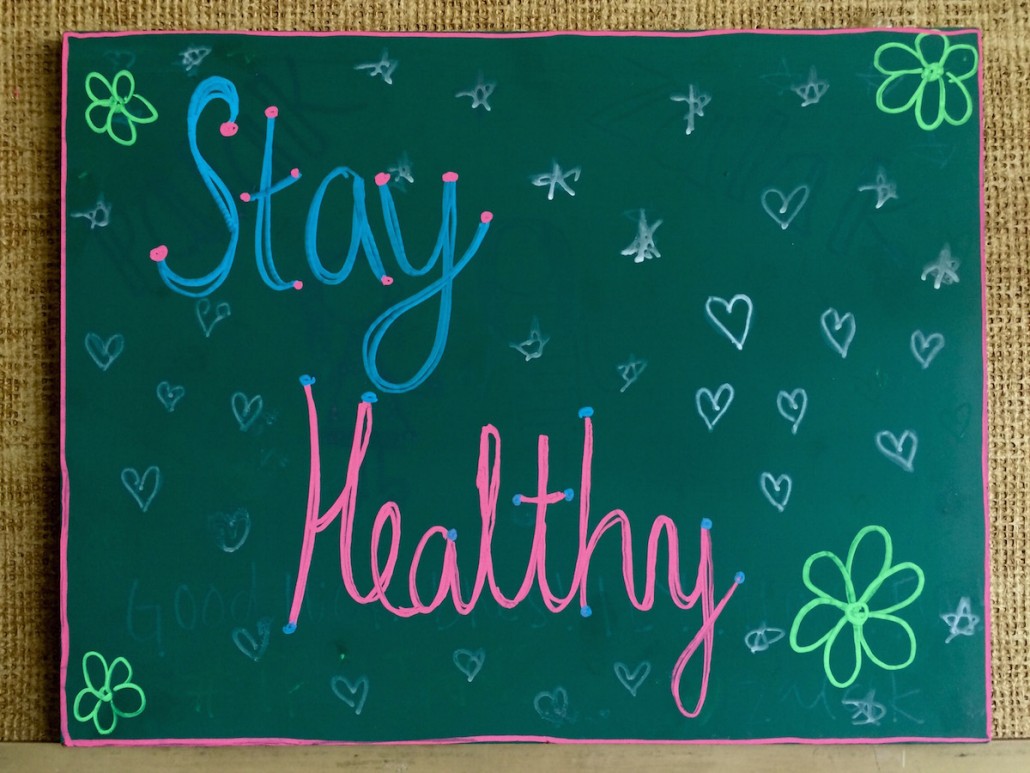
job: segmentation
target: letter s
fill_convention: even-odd
[[[199,84],[191,97],[187,117],[187,130],[190,149],[197,168],[208,190],[218,206],[230,234],[229,244],[219,265],[208,274],[192,279],[181,276],[169,267],[166,259],[157,263],[160,277],[170,289],[183,295],[198,298],[209,295],[223,283],[229,274],[235,255],[240,229],[238,213],[234,198],[226,185],[201,154],[197,144],[197,124],[205,108],[213,101],[222,100],[229,106],[229,121],[234,122],[239,111],[239,99],[235,85],[227,79],[218,76],[208,78]]]

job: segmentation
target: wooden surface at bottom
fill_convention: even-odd
[[[600,745],[578,746],[489,744],[448,746],[276,747],[160,748],[66,748],[56,744],[0,743],[0,770],[33,770],[118,773],[122,771],[154,770],[187,771],[217,769],[220,773],[301,770],[345,769],[350,773],[373,771],[434,772],[531,769],[536,773],[575,771],[608,771],[647,770],[652,771],[717,770],[759,773],[765,771],[806,770],[814,772],[827,770],[902,771],[917,773],[965,773],[1023,771],[1030,769],[1030,741],[997,741],[987,744],[808,746],[696,746]]]

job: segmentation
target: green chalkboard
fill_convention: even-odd
[[[977,740],[989,734],[979,33],[975,31],[851,31],[804,33],[426,35],[68,34],[64,50],[62,461],[64,468],[62,726],[66,743],[397,742],[419,740]]]

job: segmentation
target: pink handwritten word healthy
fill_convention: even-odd
[[[494,599],[503,608],[514,608],[537,586],[546,608],[555,614],[566,609],[578,595],[581,616],[591,616],[586,590],[591,557],[604,534],[617,526],[622,538],[622,574],[629,599],[634,607],[645,612],[654,606],[658,545],[664,531],[668,550],[668,587],[673,604],[682,609],[690,609],[700,602],[703,623],[677,659],[672,672],[671,689],[677,708],[685,717],[696,717],[704,706],[712,659],[714,624],[744,576],[738,572],[728,590],[716,604],[712,573],[711,521],[703,519],[700,534],[700,557],[693,591],[685,593],[680,578],[679,542],[676,524],[666,515],[657,516],[652,525],[647,547],[645,587],[640,597],[635,584],[630,520],[623,510],[612,510],[589,531],[593,441],[592,408],[579,411],[585,423],[581,485],[579,495],[579,547],[571,588],[566,596],[556,595],[549,586],[546,573],[546,520],[548,506],[573,499],[573,491],[548,491],[548,436],[538,437],[538,482],[536,495],[517,495],[516,502],[536,505],[535,530],[526,573],[519,589],[509,598],[496,584],[491,547],[500,485],[501,437],[494,425],[482,427],[476,482],[482,523],[477,576],[469,598],[463,599],[459,574],[455,531],[439,525],[428,528],[415,548],[408,572],[409,605],[397,605],[386,596],[396,569],[401,535],[401,513],[395,501],[382,504],[373,523],[370,549],[372,588],[362,593],[355,582],[352,565],[353,531],[360,470],[371,438],[374,395],[366,394],[358,406],[345,484],[337,500],[323,513],[320,508],[321,472],[317,414],[312,389],[313,377],[300,378],[307,398],[311,460],[306,519],[297,580],[286,633],[294,633],[301,609],[316,536],[340,518],[341,578],[349,596],[359,604],[379,603],[388,611],[402,618],[434,612],[449,596],[457,613],[467,615],[474,609],[487,583]],[[432,599],[424,600],[415,583],[425,547],[435,538],[443,540],[444,552],[439,585]],[[699,647],[703,653],[702,675],[696,701],[687,709],[681,697],[680,683],[684,670]],[[385,526],[389,525],[389,548],[383,561],[382,539]]]

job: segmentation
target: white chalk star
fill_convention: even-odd
[[[180,63],[187,73],[191,74],[194,69],[198,67],[211,52],[211,48],[204,46],[192,46],[178,53],[181,58]]]
[[[859,192],[871,191],[875,191],[877,195],[876,209],[881,208],[887,201],[898,198],[896,187],[896,183],[887,179],[886,172],[883,167],[878,167],[875,183],[863,185],[858,188]]]
[[[652,226],[647,223],[645,211],[640,209],[637,236],[631,244],[621,251],[621,255],[634,256],[634,263],[641,263],[645,260],[649,260],[656,257],[662,257],[657,249],[654,240],[654,233],[663,222],[660,218]]]
[[[875,700],[875,690],[869,690],[862,699],[842,699],[842,705],[849,706],[852,713],[852,724],[856,726],[867,725],[879,725],[880,720],[886,715],[886,706]]]
[[[392,75],[398,65],[398,61],[388,59],[388,51],[384,49],[378,62],[374,62],[359,64],[353,68],[357,70],[369,70],[370,77],[374,77],[381,76],[385,83],[392,85]]]
[[[801,106],[804,107],[810,105],[817,104],[828,89],[830,84],[826,81],[818,78],[815,68],[811,67],[809,73],[809,81],[791,86],[791,90],[799,96],[802,100]]]
[[[552,169],[550,173],[544,173],[534,176],[531,180],[532,184],[539,187],[548,186],[548,200],[553,200],[555,191],[555,186],[558,185],[563,189],[571,196],[575,196],[575,192],[566,184],[566,179],[572,177],[573,182],[578,182],[582,169],[578,166],[565,173],[557,162],[552,162]]]
[[[476,84],[471,88],[465,91],[457,92],[455,97],[470,97],[472,100],[471,108],[474,109],[481,106],[490,111],[491,107],[488,101],[496,86],[496,82],[484,82],[482,74],[479,74]]]
[[[639,377],[647,366],[647,361],[642,359],[637,359],[631,354],[627,362],[617,366],[617,370],[625,382],[619,392],[625,392]]]
[[[392,175],[395,182],[398,182],[403,179],[409,183],[414,183],[411,163],[406,153],[397,161],[395,166],[390,167],[386,170]]]
[[[534,317],[532,323],[531,330],[527,339],[519,343],[511,343],[510,347],[516,350],[524,356],[526,362],[541,357],[543,352],[544,347],[551,338],[548,336],[543,336],[541,332],[538,319]]]
[[[80,212],[72,212],[69,216],[73,218],[86,218],[90,223],[90,231],[97,227],[106,227],[110,222],[111,205],[105,202],[101,196],[92,209]]]
[[[955,612],[941,614],[940,618],[949,625],[949,635],[946,639],[946,643],[950,643],[956,636],[973,636],[980,621],[980,617],[972,613],[970,597],[961,597]]]
[[[934,276],[934,289],[940,289],[942,285],[954,284],[959,282],[959,277],[957,272],[960,262],[952,256],[949,244],[945,244],[941,250],[936,260],[925,265],[921,277],[924,282],[928,276]]]
[[[670,97],[672,101],[679,102],[685,102],[688,107],[688,111],[684,117],[686,121],[686,135],[692,134],[695,129],[695,117],[704,117],[704,107],[708,105],[712,97],[708,94],[699,90],[695,91],[695,86],[690,84],[687,96],[678,94]]]

